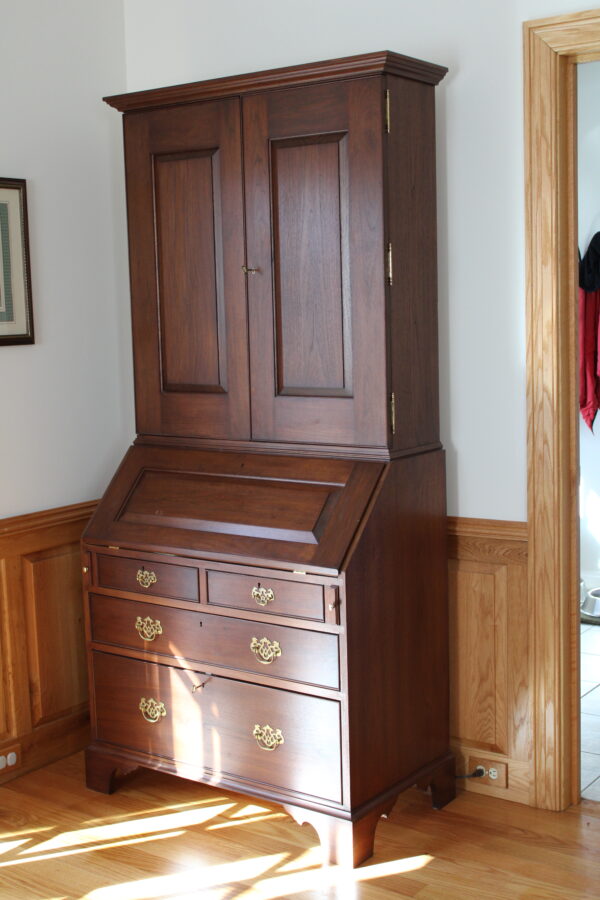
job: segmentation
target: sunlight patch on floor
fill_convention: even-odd
[[[8,832],[0,833],[0,841],[4,838],[14,838],[24,836],[34,836],[44,832],[52,831],[53,830],[52,826],[40,826],[42,827],[24,828],[20,830],[12,830]]]
[[[11,851],[26,843],[30,842],[31,838],[23,838],[18,840],[12,841],[0,842],[0,856]]]
[[[160,876],[103,887],[93,890],[80,899],[83,900],[158,900],[162,898],[206,897],[198,891],[248,880],[259,878],[264,872],[280,863],[286,858],[287,854],[283,853],[237,861],[223,865],[192,867],[172,875]],[[190,885],[194,885],[194,891],[190,893]]]
[[[322,865],[322,850],[319,844],[310,848],[296,857],[279,867],[279,872],[281,873],[305,870]]]
[[[84,846],[47,853],[38,853],[37,848],[30,848],[26,851],[22,851],[21,858],[0,862],[0,869],[17,865],[37,863],[43,861],[88,853],[94,851],[110,849],[178,837],[186,833],[182,830],[169,832],[140,837],[135,837],[119,841],[112,841],[98,844],[94,846]],[[29,855],[22,856],[23,852]]]
[[[332,866],[286,875],[262,879],[242,893],[235,896],[237,900],[275,900],[275,898],[288,898],[306,891],[321,891],[326,888],[336,888],[340,897],[349,900],[356,896],[357,883],[395,875],[406,874],[423,868],[433,861],[433,857],[425,855],[408,858],[395,860],[370,866],[366,865],[356,869],[349,869],[344,867]]]
[[[269,808],[252,804],[245,804],[242,808],[230,814],[230,818],[241,818],[249,816],[254,816],[263,813],[268,813],[271,811]]]
[[[168,814],[134,819],[61,833],[37,846],[36,852],[44,852],[92,843],[111,841],[155,832],[179,830],[202,824],[230,809],[234,804],[230,802]]]
[[[166,811],[177,811],[204,806],[212,805],[225,802],[231,803],[230,798],[223,796],[214,796],[214,795],[204,800],[194,800],[189,802],[179,803],[170,803],[139,810],[134,814],[128,812],[121,815],[110,815],[110,821],[113,822],[137,819],[154,814],[163,813]],[[104,824],[107,820],[107,816],[88,819],[81,823],[89,827]],[[43,830],[49,830],[48,827]]]
[[[289,817],[284,813],[265,813],[267,814],[257,815],[239,820],[231,817],[228,821],[207,826],[206,831],[212,831],[234,827],[238,827],[242,825],[250,824],[256,822],[277,819],[285,819]]]

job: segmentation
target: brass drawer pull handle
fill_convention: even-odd
[[[161,717],[166,717],[166,709],[164,703],[153,698],[147,698],[142,697],[138,707],[146,721],[152,724],[157,723]]]
[[[250,649],[255,655],[259,662],[266,665],[271,664],[274,660],[282,655],[282,651],[278,641],[271,641],[266,637],[259,639],[253,637],[250,645]]]
[[[159,620],[154,620],[149,616],[143,619],[139,616],[138,616],[135,623],[135,627],[140,637],[145,641],[149,642],[154,640],[159,635],[163,633],[161,624]]]
[[[261,727],[258,723],[253,728],[253,736],[256,738],[259,748],[268,751],[273,751],[280,745],[284,743],[284,738],[280,729],[274,729],[268,724]]]
[[[265,607],[269,602],[273,602],[275,598],[274,591],[270,588],[261,587],[258,583],[252,590],[251,595],[258,605]]]
[[[148,588],[154,584],[156,584],[158,580],[156,574],[152,571],[142,568],[137,571],[136,580],[140,586],[144,588]]]

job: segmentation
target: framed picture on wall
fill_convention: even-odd
[[[29,254],[28,228],[26,194],[26,182],[22,179],[0,178],[0,345],[33,343],[34,339]]]

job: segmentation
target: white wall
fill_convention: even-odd
[[[0,174],[28,178],[36,346],[0,348],[0,377],[3,385],[0,426],[0,517],[99,496],[134,432],[119,114],[99,103],[101,95],[388,48],[449,66],[450,72],[438,89],[439,274],[440,288],[442,429],[448,454],[449,512],[454,515],[523,520],[526,516],[526,483],[522,84],[522,21],[581,9],[583,3],[567,0],[423,0],[271,0],[169,0],[107,0],[97,4],[66,0],[1,0],[0,67],[10,88],[0,94],[3,139],[0,143]]]
[[[584,254],[593,235],[600,230],[600,62],[581,64],[578,68],[578,180],[579,250]],[[580,495],[580,524],[581,572],[587,588],[600,587],[600,413],[595,420],[593,434],[580,416],[580,458],[581,472]]]
[[[188,0],[125,0],[127,79],[129,90],[140,89],[388,48],[448,66],[450,71],[438,90],[439,276],[440,292],[442,433],[448,456],[448,508],[452,515],[521,520],[526,519],[526,455],[522,85],[522,21],[580,9],[580,3],[540,0],[458,0],[452,4],[444,0],[372,0],[367,4],[358,0],[223,0],[218,4]]]
[[[3,84],[0,94],[0,177],[24,177],[27,181],[34,318],[36,344],[0,348],[0,518],[95,498],[101,494],[133,434],[132,381],[119,116],[100,101],[103,95],[125,90],[123,0],[83,3],[78,0],[0,0],[0,69]]]

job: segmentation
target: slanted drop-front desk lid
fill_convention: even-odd
[[[130,448],[84,534],[86,542],[170,553],[188,552],[192,555],[255,564],[280,563],[317,572],[338,573],[385,466],[378,462],[209,451],[159,446],[137,445]]]

